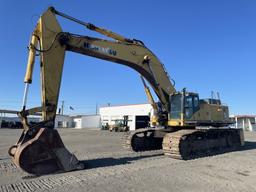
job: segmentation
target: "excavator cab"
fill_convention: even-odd
[[[200,109],[199,102],[199,95],[196,93],[188,92],[187,93],[185,89],[183,91],[174,93],[170,97],[170,116],[169,121],[172,126],[184,125],[184,120],[189,119],[193,116],[193,114],[199,110]]]
[[[230,124],[228,107],[222,104],[219,99],[199,99],[199,94],[191,92],[187,92],[184,88],[181,92],[177,92],[171,95],[170,96],[170,109],[168,125],[171,126],[184,126],[188,127],[195,126],[213,126],[213,119],[215,122],[214,126],[217,127],[226,126]]]

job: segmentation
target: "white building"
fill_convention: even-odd
[[[22,128],[22,126],[21,121],[19,117],[2,116],[0,116],[0,128]],[[38,123],[40,120],[40,118],[36,117],[28,117],[28,122],[31,123]]]
[[[101,128],[101,126],[100,115],[82,115],[71,117],[73,116],[56,114],[54,128]],[[22,126],[20,118],[15,115],[11,116],[6,116],[2,114],[0,116],[0,128],[22,128]],[[41,117],[37,116],[39,117],[28,117],[28,121],[34,123],[41,121]]]
[[[234,126],[236,128],[241,128],[246,131],[256,131],[256,115],[233,115],[232,117],[231,115],[231,120],[235,123]]]
[[[53,127],[58,128],[69,128],[74,127],[73,118],[67,115],[64,115],[56,114],[55,122],[55,126]]]
[[[86,115],[72,116],[56,114],[55,123],[54,127],[57,128],[100,128],[108,123],[108,125],[112,125],[116,123],[117,120],[123,120],[124,116],[128,116],[128,125],[130,129],[131,130],[135,130],[135,129],[147,127],[149,124],[151,114],[153,114],[153,109],[151,105],[152,104],[136,104],[132,105],[124,105],[114,106],[102,107],[98,110],[100,115]],[[36,118],[37,122],[41,119],[38,117]],[[15,120],[20,121],[17,117]],[[0,119],[1,121],[3,118]]]
[[[130,128],[130,130],[134,130],[140,128],[142,128],[148,126],[151,114],[153,114],[153,109],[151,105],[152,104],[136,104],[132,105],[122,105],[116,106],[100,107],[99,111],[101,118],[101,124],[103,125],[107,125],[105,124],[111,125],[115,124],[115,121],[123,119],[124,116],[128,116],[128,125]]]
[[[4,109],[0,109],[0,128],[22,128],[21,120],[20,119],[17,115],[17,113],[20,111]],[[29,116],[28,118],[28,122],[31,123],[36,123],[40,121],[40,118],[36,116]]]
[[[101,120],[100,115],[81,115],[73,117],[74,125],[75,128],[101,128]]]

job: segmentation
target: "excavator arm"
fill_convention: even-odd
[[[32,73],[35,54],[35,46],[34,39],[39,38],[40,49],[36,49],[41,53],[41,70],[43,119],[45,120],[54,119],[56,111],[63,67],[65,51],[70,51],[120,64],[125,65],[137,71],[149,82],[166,111],[169,112],[169,95],[176,91],[169,79],[168,75],[159,59],[140,41],[128,39],[107,30],[99,28],[91,24],[86,25],[95,31],[115,39],[115,41],[107,40],[85,36],[62,32],[55,15],[57,13],[68,18],[71,17],[50,8],[41,16],[39,23],[34,32],[32,37],[30,49],[29,60],[25,82],[28,83],[32,82]]]
[[[51,7],[40,17],[38,24],[32,34],[31,41],[29,47],[29,55],[25,80],[25,87],[22,111],[18,114],[21,118],[24,128],[22,135],[16,145],[12,146],[9,151],[16,165],[20,166],[24,170],[30,173],[39,174],[54,172],[58,170],[68,171],[84,167],[78,162],[77,158],[66,149],[57,131],[53,129],[55,119],[65,55],[66,50],[120,64],[125,65],[135,70],[139,73],[149,82],[166,111],[169,112],[169,97],[175,90],[162,63],[158,59],[141,41],[128,39],[108,30],[100,28],[92,24],[83,22],[57,11]],[[26,109],[26,103],[29,86],[32,82],[33,71],[35,59],[38,52],[40,56],[42,106],[31,109]],[[56,14],[81,24],[88,28],[113,39],[114,40],[107,40],[63,32],[56,18]],[[32,126],[27,123],[27,115],[42,112],[42,122]]]

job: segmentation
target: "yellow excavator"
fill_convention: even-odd
[[[182,159],[190,159],[224,152],[236,149],[244,144],[242,129],[232,129],[227,127],[230,124],[228,107],[221,104],[220,99],[200,99],[197,93],[188,92],[184,89],[179,92],[176,91],[163,65],[155,55],[139,40],[126,38],[113,32],[79,20],[56,10],[50,6],[41,16],[32,34],[29,47],[29,54],[26,74],[25,77],[25,87],[22,110],[18,114],[21,119],[23,126],[23,131],[17,143],[9,148],[9,154],[12,158],[15,164],[25,171],[29,173],[38,175],[51,173],[59,171],[70,171],[84,168],[83,164],[79,162],[75,155],[69,152],[65,147],[54,125],[61,81],[65,52],[70,51],[120,64],[125,65],[135,70],[141,75],[147,95],[155,111],[152,127],[145,128],[130,132],[127,135],[124,141],[124,146],[134,151],[142,151],[160,149],[162,148],[165,154],[173,158]],[[41,92],[42,102],[42,106],[30,109],[26,109],[27,98],[29,86],[32,82],[32,77],[35,58],[38,54],[40,58]],[[88,29],[99,33],[108,37],[108,39],[103,39],[74,34],[67,32],[63,32],[56,18],[56,14],[84,26]],[[27,120],[27,116],[40,113],[42,116],[42,121],[36,124],[30,125]],[[159,100],[160,105],[154,101],[146,81],[151,85]]]

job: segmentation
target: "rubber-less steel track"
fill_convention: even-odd
[[[162,142],[163,138],[155,137],[155,131],[161,130],[163,129],[157,128],[141,128],[143,129],[138,129],[134,131],[128,132],[124,134],[123,142],[123,146],[127,149],[137,152],[141,151],[145,151],[162,149]]]
[[[209,156],[218,154],[238,149],[243,143],[243,134],[241,130],[237,129],[196,129],[194,130],[181,130],[173,133],[169,133],[164,136],[163,143],[163,148],[164,154],[171,157],[171,158],[188,160],[200,157]]]
[[[238,149],[243,143],[243,134],[242,130],[238,129],[223,128],[213,129],[190,129],[174,130],[170,131],[158,128],[145,128],[143,129],[139,129],[125,134],[123,140],[123,146],[128,149],[136,152],[154,150],[163,149],[164,154],[172,158],[186,160],[201,157],[214,155]],[[156,133],[163,133],[160,136]]]

